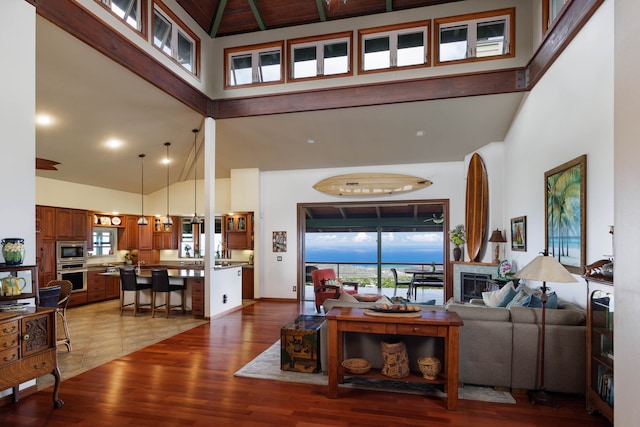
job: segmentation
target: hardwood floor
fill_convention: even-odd
[[[327,399],[325,387],[234,377],[236,371],[279,339],[280,327],[302,312],[311,313],[313,309],[310,303],[259,302],[232,313],[63,381],[59,392],[66,405],[59,409],[53,409],[49,388],[0,409],[0,426],[93,426],[238,426],[400,426],[533,426],[558,427],[609,426],[608,422],[598,415],[590,416],[585,411],[584,399],[578,396],[556,396],[561,408],[552,408],[530,405],[525,395],[516,395],[516,405],[460,400],[457,411],[446,411],[443,400],[408,394],[341,389],[338,399]]]

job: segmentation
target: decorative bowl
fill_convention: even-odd
[[[441,363],[439,359],[431,356],[424,356],[418,359],[419,368],[425,379],[433,380],[437,379],[438,375],[441,370]]]
[[[364,374],[368,372],[371,367],[371,363],[365,359],[361,358],[351,358],[343,361],[342,365],[345,369],[347,373],[354,374]]]

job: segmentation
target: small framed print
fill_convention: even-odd
[[[286,252],[287,250],[286,231],[274,231],[273,234],[273,252]]]
[[[522,217],[511,218],[511,249],[514,251],[526,251],[526,216],[520,216]]]

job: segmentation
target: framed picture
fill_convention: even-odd
[[[520,216],[522,217],[511,218],[511,251],[527,251],[526,238],[526,216]]]
[[[586,259],[586,155],[582,155],[549,171],[545,172],[545,250],[554,257],[572,273],[577,274],[582,274]]]
[[[273,252],[286,252],[287,250],[286,231],[274,231],[273,234]]]

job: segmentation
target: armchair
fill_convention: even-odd
[[[316,310],[318,313],[322,312],[320,308],[326,299],[330,298],[334,299],[338,299],[342,291],[351,294],[356,294],[358,290],[358,284],[355,282],[345,282],[343,285],[353,286],[353,289],[346,289],[343,287],[327,284],[328,280],[336,279],[335,271],[332,269],[317,269],[311,271],[312,280],[314,288]]]

